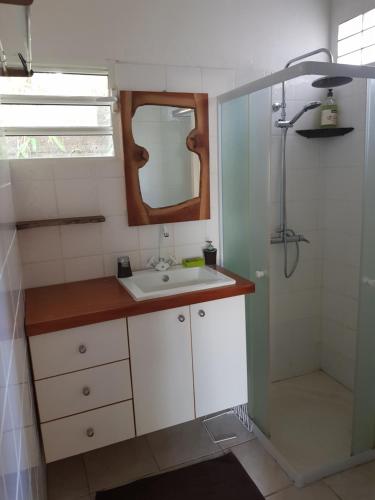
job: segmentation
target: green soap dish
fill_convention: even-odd
[[[182,260],[182,265],[187,268],[200,267],[204,266],[205,262],[203,257],[192,257],[190,258],[186,258]]]

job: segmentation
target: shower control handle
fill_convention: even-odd
[[[257,279],[261,279],[265,277],[266,275],[266,271],[262,271],[258,270],[255,273],[255,275]]]
[[[364,277],[362,281],[363,281],[364,284],[370,287],[375,288],[375,279],[371,279],[367,277]]]

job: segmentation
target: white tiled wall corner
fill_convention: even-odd
[[[324,231],[324,250],[322,304],[322,368],[330,375],[349,388],[353,388],[355,368],[359,289],[362,218],[362,196],[364,169],[366,102],[366,81],[354,80],[352,84],[335,90],[336,97],[339,107],[339,125],[344,126],[354,126],[356,130],[346,136],[329,141],[319,143],[320,168],[324,181],[324,210],[322,220]]]
[[[287,144],[289,225],[298,231],[302,231],[310,241],[309,245],[301,245],[300,266],[290,281],[283,278],[283,253],[281,248],[271,247],[271,333],[272,375],[274,379],[284,378],[298,374],[297,366],[301,370],[319,367],[348,387],[352,387],[354,374],[358,307],[359,273],[361,243],[362,193],[364,162],[364,151],[365,95],[366,87],[362,82],[354,81],[352,85],[337,90],[336,95],[339,107],[341,124],[356,127],[355,132],[344,137],[325,140],[309,141],[292,132],[289,136]],[[288,112],[293,113],[309,100],[325,98],[325,92],[321,94],[310,86],[311,78],[297,79],[287,84]],[[280,136],[275,132],[272,139],[271,158],[271,195],[273,224],[277,226],[279,219],[280,182]],[[303,334],[290,351],[286,348],[294,331],[291,321],[304,321],[302,332],[310,332],[311,336]],[[298,123],[298,128],[316,125],[317,113],[307,113]],[[280,100],[280,88],[274,88],[273,101]],[[315,301],[307,304],[304,298],[310,293],[315,297]],[[317,315],[310,315],[314,302]],[[294,254],[291,246],[290,255]],[[317,342],[316,331],[319,335]]]
[[[133,269],[143,268],[151,256],[157,254],[160,239],[163,255],[173,255],[179,260],[185,257],[200,255],[206,239],[213,239],[215,246],[219,245],[217,145],[217,109],[216,95],[232,88],[234,84],[235,71],[209,68],[128,64],[116,64],[117,81],[120,89],[145,90],[161,90],[209,93],[211,219],[207,221],[197,221],[167,225],[169,238],[160,238],[161,226],[129,227],[127,222],[125,185],[121,150],[117,158],[54,159],[12,161],[11,166],[18,219],[27,220],[43,218],[80,216],[103,214],[106,218],[105,223],[49,228],[31,229],[20,232],[20,241],[25,287],[33,287],[115,274],[117,257],[125,254],[130,256]]]
[[[46,500],[46,490],[40,446],[37,430],[36,416],[31,395],[31,380],[26,351],[26,340],[23,328],[24,318],[24,309],[19,256],[16,231],[14,225],[15,217],[12,206],[10,183],[0,183],[0,240],[1,244],[0,261],[0,464],[0,498],[6,500]],[[8,163],[0,160],[1,179],[8,177],[10,181]],[[30,245],[30,254],[32,259],[35,253],[35,247]],[[34,438],[26,439],[27,435]]]

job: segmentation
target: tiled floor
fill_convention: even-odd
[[[280,467],[262,447],[252,434],[245,430],[234,416],[226,416],[210,423],[210,431],[216,436],[221,434],[234,432],[238,435],[238,439],[220,444],[213,444],[200,421],[195,421],[120,443],[48,465],[48,500],[93,500],[97,490],[115,487],[149,475],[156,474],[221,455],[230,449],[237,457],[265,497],[270,500],[375,500],[375,463],[368,464],[334,476],[315,484],[302,489],[295,488]]]
[[[353,402],[353,393],[321,371],[273,383],[271,391],[271,440],[275,447],[295,469],[301,472],[314,470],[326,464],[334,463],[350,457],[351,445]]]

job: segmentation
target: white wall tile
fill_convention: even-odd
[[[332,320],[344,326],[353,330],[357,330],[358,308],[358,304],[356,300],[349,297],[345,297],[336,293],[333,293],[325,289],[323,292],[322,305],[323,303],[322,314],[324,318]]]
[[[104,275],[104,261],[102,255],[93,256],[81,257],[69,259],[64,259],[64,265],[65,281],[67,282],[85,280],[103,277]]]
[[[133,90],[156,91],[162,91],[166,90],[166,67],[159,65],[129,64],[125,63],[116,65],[116,82],[120,90]]]
[[[102,234],[102,241],[104,253],[112,253],[121,252],[125,250],[129,251],[132,250],[137,250],[139,247],[139,240],[138,227],[129,227],[128,225],[126,216],[109,216],[105,222],[101,224]]]
[[[99,215],[100,209],[98,196],[97,183],[95,179],[71,179],[67,180],[56,180],[56,191],[58,211],[60,217],[73,217],[95,215]]]
[[[98,181],[98,187],[100,210],[100,214],[105,216],[114,215],[124,215],[126,211],[126,198],[124,178],[120,177],[121,178],[103,178]]]
[[[115,178],[124,177],[124,164],[123,159],[119,158],[107,158],[103,159],[101,158],[94,162],[95,173],[96,179],[107,178]]]
[[[48,160],[51,164],[53,171],[54,178],[57,180],[78,179],[86,179],[94,177],[96,172],[95,165],[91,158],[81,158],[79,162],[76,161],[76,159],[66,158],[60,159],[54,159]]]
[[[174,224],[168,224],[164,225],[157,225],[139,226],[139,243],[141,249],[152,249],[160,247],[173,247],[174,243]],[[163,236],[164,230],[165,226],[166,232],[169,236],[167,237]]]
[[[0,186],[0,224],[2,228],[0,234],[0,344],[0,497],[6,500],[44,500],[46,495],[45,488],[45,481],[38,480],[36,484],[38,492],[32,495],[28,487],[31,468],[28,458],[31,455],[35,456],[34,468],[40,471],[43,467],[40,448],[38,440],[31,443],[22,444],[22,438],[25,428],[36,420],[35,412],[30,394],[30,375],[26,352],[26,340],[24,332],[24,309],[23,296],[20,288],[21,284],[21,269],[18,248],[18,240],[14,229],[3,232],[3,226],[10,227],[11,219],[14,220],[12,201],[11,183]],[[2,162],[1,167],[1,178],[10,181],[9,167],[8,163]],[[32,179],[41,175],[31,166],[31,170],[26,172],[32,186]]]
[[[103,253],[101,230],[100,224],[79,224],[73,225],[61,226],[61,234],[62,254],[64,258],[98,255]]]
[[[23,265],[23,270],[24,288],[31,288],[40,286],[44,286],[56,284],[64,282],[64,272],[62,260],[55,260],[51,261],[47,261],[30,263]]]
[[[20,220],[29,220],[55,218],[58,217],[57,203],[56,198],[55,183],[51,180],[16,180],[13,184],[13,189],[14,197],[17,201],[16,209],[17,219]]]
[[[208,92],[212,96],[217,96],[230,90],[235,87],[235,70],[228,69],[202,68],[202,86],[203,92]]]
[[[174,235],[175,245],[182,245],[205,242],[206,238],[206,221],[192,221],[188,222],[176,223],[174,225]]]
[[[53,167],[48,160],[32,159],[28,159],[26,160],[15,160],[10,162],[11,169],[11,173],[12,181],[15,182],[19,180],[53,180]]]
[[[350,297],[358,300],[360,280],[360,268],[357,266],[345,264],[339,261],[331,259],[326,259],[324,262],[323,277],[323,284],[326,289],[332,292]]]
[[[166,71],[166,79],[167,83],[166,90],[172,92],[202,92],[202,73],[201,68],[195,67],[171,66],[167,66]]]
[[[23,263],[41,262],[42,261],[58,259],[62,257],[61,247],[60,232],[58,227],[42,227],[38,228],[34,228],[18,231],[18,239]]]

